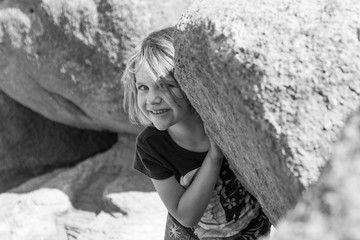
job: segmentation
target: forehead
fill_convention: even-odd
[[[148,64],[144,63],[139,66],[135,65],[135,81],[138,82],[145,82],[149,81],[156,82],[158,78],[151,70]]]
[[[164,67],[160,64],[157,64],[155,68],[154,66],[153,68],[145,61],[141,62],[143,63],[136,63],[135,66],[135,80],[136,82],[141,81],[151,81],[155,82],[159,80],[161,76],[167,76],[169,73],[169,71]]]

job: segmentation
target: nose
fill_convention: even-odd
[[[147,99],[146,103],[149,104],[160,104],[162,100],[161,94],[158,89],[154,88],[156,89],[152,89],[148,92]]]

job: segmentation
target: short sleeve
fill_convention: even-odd
[[[137,140],[136,145],[136,151],[134,163],[134,169],[146,175],[151,178],[158,180],[162,180],[170,177],[175,174],[173,174],[172,170],[165,166],[166,164],[159,159],[161,158],[157,157],[157,155],[151,148],[151,147],[144,143]]]

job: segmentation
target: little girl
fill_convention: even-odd
[[[124,106],[132,122],[146,127],[138,136],[136,142],[136,152],[134,168],[151,178],[155,188],[169,212],[166,227],[165,240],[176,239],[257,239],[259,236],[269,234],[271,224],[255,198],[248,192],[244,188],[234,175],[221,151],[207,134],[202,120],[192,106],[174,77],[174,56],[173,37],[175,28],[168,28],[152,33],[143,40],[135,50],[127,65],[122,80],[125,91],[124,96]]]

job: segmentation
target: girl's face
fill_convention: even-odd
[[[135,76],[136,80],[137,98],[137,103],[140,110],[153,124],[158,130],[166,130],[173,127],[180,126],[185,126],[192,118],[193,114],[190,106],[184,98],[174,78],[170,74],[159,80],[146,68],[144,63],[136,73]],[[170,93],[172,92],[174,96]]]

